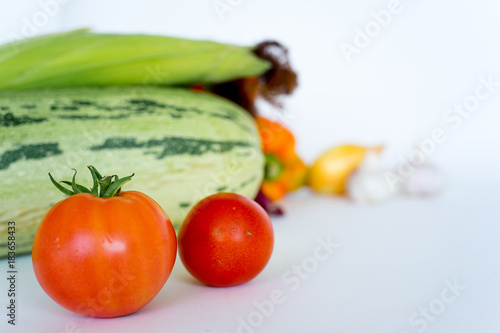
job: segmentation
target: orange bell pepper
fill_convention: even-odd
[[[255,119],[257,123],[262,144],[262,149],[266,159],[264,179],[261,186],[261,190],[264,195],[273,201],[280,199],[287,193],[295,190],[304,185],[307,171],[307,166],[295,152],[295,139],[292,133],[282,125],[265,118],[258,116]]]

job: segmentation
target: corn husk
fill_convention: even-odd
[[[16,90],[86,86],[150,86],[163,85],[167,86],[220,83],[240,78],[260,75],[270,68],[271,64],[253,54],[250,47],[242,47],[208,41],[199,41],[160,36],[137,35],[101,34],[83,30],[78,30],[70,32],[46,35],[13,42],[0,46],[0,90]]]

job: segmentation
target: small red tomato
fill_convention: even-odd
[[[126,191],[110,197],[98,197],[89,193],[76,193],[54,205],[46,215],[36,231],[32,251],[32,258],[35,275],[40,285],[49,296],[61,306],[76,313],[98,317],[117,317],[135,312],[150,302],[162,288],[169,277],[175,261],[177,247],[175,231],[167,215],[157,203],[145,194],[134,191]]]
[[[263,208],[254,201],[243,196],[233,193],[219,193],[210,196],[200,201],[190,210],[181,227],[178,234],[179,254],[186,268],[196,279],[210,286],[230,286],[244,283],[252,279],[262,271],[270,259],[274,243],[274,235],[271,220]]]

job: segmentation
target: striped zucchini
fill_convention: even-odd
[[[123,176],[135,173],[134,181],[126,185],[125,190],[138,190],[150,195],[163,207],[175,225],[179,225],[192,205],[207,195],[223,191],[236,192],[252,198],[257,193],[263,174],[263,160],[258,133],[254,121],[248,113],[229,101],[207,93],[197,93],[179,88],[144,88],[140,89],[108,87],[104,88],[78,88],[8,92],[0,93],[0,257],[7,254],[7,221],[16,221],[17,253],[30,252],[32,239],[38,224],[51,205],[64,198],[49,181],[48,171],[57,179],[67,179],[72,173],[71,167],[84,171],[87,165],[93,165],[103,173]],[[78,177],[83,185],[92,185],[84,181],[89,179],[86,174]]]

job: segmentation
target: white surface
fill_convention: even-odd
[[[265,303],[275,289],[282,291],[284,300],[257,328],[251,328],[255,332],[330,332],[413,333],[423,326],[412,326],[409,317],[421,307],[434,306],[434,314],[442,311],[438,304],[447,281],[467,287],[440,313],[422,332],[497,333],[500,328],[500,287],[500,261],[498,188],[500,184],[472,183],[453,186],[439,197],[431,199],[400,199],[378,206],[357,206],[345,200],[316,197],[304,190],[286,199],[287,217],[274,219],[276,246],[270,263],[256,279],[244,285],[227,288],[203,287],[192,278],[178,261],[170,278],[158,296],[147,306],[135,314],[115,319],[93,319],[74,314],[58,306],[39,287],[34,276],[29,255],[18,259],[19,283],[18,324],[14,329],[7,327],[9,332],[65,332],[114,332],[238,332],[238,318],[248,318],[256,309],[254,302]],[[329,237],[339,245],[328,257],[326,251],[321,252],[316,270],[313,260],[319,238],[327,241]],[[301,279],[291,271],[294,265],[304,265],[310,269],[309,277]],[[443,295],[447,300],[454,295],[447,291]],[[3,314],[2,333],[7,325]],[[4,271],[7,263],[3,259],[0,263]]]
[[[88,319],[67,312],[49,299],[37,285],[28,257],[19,258],[19,326],[13,329],[6,326],[6,316],[0,313],[2,331],[33,332],[237,332],[238,317],[246,318],[256,309],[252,302],[267,300],[274,289],[282,290],[286,299],[254,332],[327,332],[414,333],[420,326],[410,326],[410,316],[421,307],[437,306],[447,281],[456,279],[468,288],[421,332],[491,333],[500,331],[499,215],[500,159],[498,154],[500,113],[500,86],[454,130],[443,118],[447,109],[473,95],[482,75],[500,81],[500,3],[495,0],[461,1],[399,1],[403,8],[379,34],[348,63],[340,50],[341,42],[353,43],[356,27],[362,28],[373,19],[369,13],[389,7],[390,0],[330,1],[302,1],[280,0],[230,1],[238,5],[221,20],[214,9],[212,0],[169,1],[67,0],[49,20],[34,31],[40,33],[87,27],[100,31],[153,33],[247,44],[273,38],[289,46],[293,64],[300,74],[300,87],[287,102],[285,122],[296,132],[299,153],[309,162],[328,147],[343,143],[385,144],[384,156],[387,166],[397,166],[399,157],[408,157],[415,140],[429,137],[434,129],[443,127],[448,139],[437,146],[431,158],[446,174],[449,181],[447,191],[441,197],[429,199],[399,199],[380,206],[360,207],[341,199],[315,197],[303,191],[287,198],[287,217],[275,219],[276,249],[270,264],[257,279],[243,286],[224,289],[207,288],[194,283],[179,262],[162,292],[150,305],[134,315],[110,320]],[[43,10],[39,0],[14,1],[0,0],[0,43],[21,34],[27,23]],[[330,236],[341,245],[294,291],[282,277],[291,267],[311,260],[318,238]],[[0,294],[6,298],[6,281],[2,276]],[[1,271],[7,270],[5,260],[0,260]]]

